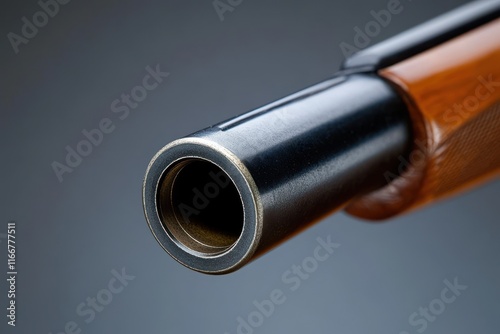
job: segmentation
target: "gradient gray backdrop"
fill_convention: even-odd
[[[155,241],[145,222],[141,202],[141,185],[146,166],[156,151],[171,140],[262,105],[328,78],[339,66],[343,58],[338,44],[344,41],[353,44],[354,26],[362,26],[372,19],[369,11],[385,9],[387,0],[291,1],[245,0],[221,22],[210,1],[70,1],[15,55],[7,37],[8,32],[20,33],[23,15],[30,18],[40,8],[35,0],[25,1],[4,1],[1,10],[1,98],[0,133],[1,161],[0,234],[6,234],[7,220],[18,222],[18,325],[14,328],[6,325],[6,280],[0,280],[0,333],[61,333],[67,321],[75,321],[84,333],[236,333],[238,316],[247,317],[255,308],[252,301],[267,299],[274,288],[283,290],[287,299],[254,333],[417,333],[408,322],[409,315],[439,296],[445,279],[457,279],[469,287],[426,329],[424,333],[498,333],[500,326],[500,267],[499,182],[494,182],[471,192],[382,224],[366,223],[339,212],[232,275],[209,276],[190,271],[172,260]],[[117,128],[60,184],[51,168],[52,161],[64,161],[66,144],[74,147],[83,137],[80,131],[94,129],[105,116],[112,119]],[[447,0],[402,0],[404,9],[371,43],[377,42],[466,2]],[[146,66],[157,66],[171,75],[122,122],[110,109],[111,102],[142,82]],[[293,292],[281,279],[282,273],[312,254],[318,236],[330,236],[342,246]],[[76,306],[107,286],[113,269],[124,269],[136,278],[88,324],[75,312]],[[6,272],[6,239],[0,239],[2,275]]]

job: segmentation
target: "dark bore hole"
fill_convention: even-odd
[[[187,159],[178,162],[166,171],[160,182],[158,197],[158,209],[164,225],[175,238],[189,248],[204,253],[218,253],[232,246],[238,239],[242,232],[244,219],[242,202],[238,190],[227,174],[215,164],[201,159]]]

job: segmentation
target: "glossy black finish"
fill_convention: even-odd
[[[163,150],[152,160],[145,179],[144,196],[145,211],[153,232],[162,246],[177,260],[193,269],[209,273],[223,273],[235,270],[256,256],[284,241],[295,233],[342,206],[353,197],[370,191],[385,184],[384,173],[388,171],[396,172],[399,156],[406,154],[411,142],[410,123],[405,104],[393,88],[379,77],[370,75],[353,75],[348,77],[339,77],[322,83],[264,107],[188,136],[180,141],[203,140],[203,145],[184,142]],[[192,252],[188,246],[180,244],[163,226],[157,218],[154,188],[165,169],[183,157],[202,159],[214,163],[227,173],[239,191],[245,212],[244,231],[233,247],[216,256]],[[235,159],[231,160],[219,147],[228,151]]]
[[[356,53],[345,61],[341,68],[344,73],[376,71],[380,69],[394,64],[440,44],[480,26],[499,17],[500,17],[500,1],[496,0],[490,0],[486,1],[475,1],[462,6],[397,35],[373,46]]]
[[[405,103],[394,89],[380,77],[369,73],[403,60],[498,17],[500,10],[500,1],[485,1],[466,5],[357,54],[347,60],[341,72],[334,78],[268,105],[173,142],[158,152],[148,167],[143,187],[143,202],[146,218],[153,234],[164,249],[178,261],[191,269],[210,274],[221,274],[235,270],[324,216],[341,207],[354,197],[368,192],[386,184],[385,172],[396,173],[399,156],[405,156],[411,145],[411,127]],[[189,179],[181,175],[183,170],[209,166],[198,170],[201,180],[208,180],[209,171],[220,170],[232,181],[235,191],[223,198],[228,203],[242,202],[236,206],[243,211],[243,222],[231,207],[225,210],[221,199],[212,199],[216,205],[194,218],[196,224],[175,205],[195,203],[189,199],[190,190],[205,189],[208,183],[196,185],[196,177]],[[201,200],[197,194],[199,206],[210,206],[210,200]],[[233,231],[241,231],[238,237]]]

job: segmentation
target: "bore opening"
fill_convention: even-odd
[[[243,230],[244,215],[241,197],[235,185],[229,176],[219,167],[213,163],[202,159],[189,158],[177,162],[165,171],[159,183],[157,199],[157,206],[161,221],[167,230],[181,243],[188,248],[205,254],[217,254],[230,248],[239,238]]]

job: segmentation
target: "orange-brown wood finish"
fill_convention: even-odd
[[[500,171],[500,18],[485,25],[402,62],[380,71],[380,75],[394,84],[404,97],[410,110],[414,128],[414,145],[409,157],[400,157],[402,174],[399,178],[386,172],[387,179],[395,179],[385,187],[351,202],[347,208],[348,212],[359,217],[374,219],[386,218],[458,192],[498,176]]]

